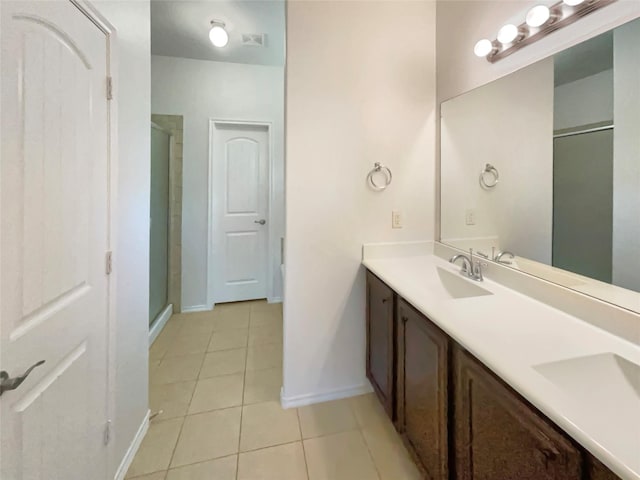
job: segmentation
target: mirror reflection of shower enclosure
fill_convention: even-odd
[[[168,303],[169,247],[169,170],[171,138],[170,134],[158,126],[152,123],[151,127],[150,206],[150,250],[149,273],[149,324],[153,323],[166,307]]]

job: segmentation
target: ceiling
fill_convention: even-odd
[[[151,5],[151,54],[159,55],[225,62],[279,66],[283,66],[285,58],[285,0],[258,0],[254,1],[232,0],[199,1],[177,0],[152,0]],[[212,45],[208,37],[210,23],[213,19],[225,22],[230,41],[224,48],[217,48]],[[264,47],[246,46],[242,44],[242,34],[266,34]]]
[[[554,65],[555,87],[581,79],[613,68],[613,30],[593,38],[561,52],[554,56]]]

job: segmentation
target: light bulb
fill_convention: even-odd
[[[564,3],[569,6],[576,6],[582,3],[583,3],[584,0],[563,0]]]
[[[547,6],[543,5],[537,5],[529,10],[526,16],[526,24],[531,27],[539,27],[545,24],[549,20],[550,16],[550,10]]]
[[[227,45],[229,39],[228,34],[224,28],[224,24],[216,23],[212,22],[212,27],[209,33],[210,40],[215,47],[223,47]]]
[[[474,48],[474,54],[479,57],[486,57],[493,49],[493,45],[491,41],[487,39],[480,39],[476,44]]]
[[[507,24],[501,27],[497,35],[497,40],[504,45],[512,43],[518,36],[518,27],[512,24]]]

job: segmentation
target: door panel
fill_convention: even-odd
[[[0,478],[13,480],[105,478],[106,461],[103,433],[106,420],[107,376],[106,349],[108,288],[104,257],[108,248],[108,144],[106,84],[107,68],[107,37],[77,8],[69,2],[0,2],[2,100],[0,188],[0,367],[15,377],[39,360],[47,362],[34,370],[18,389],[4,392],[0,399],[0,444],[2,460]]]
[[[212,194],[214,215],[213,233],[214,265],[210,275],[214,280],[214,303],[266,298],[267,294],[267,265],[268,227],[267,223],[269,183],[269,143],[268,129],[262,126],[229,124],[213,122],[212,127],[212,152],[213,190]],[[264,220],[265,224],[257,223]]]
[[[150,214],[151,218],[150,235],[150,245],[149,280],[150,284],[149,309],[149,323],[152,323],[168,304],[168,280],[169,232],[169,181],[170,135],[156,127],[151,126],[151,163]]]

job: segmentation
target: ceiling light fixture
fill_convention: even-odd
[[[229,37],[227,32],[225,28],[225,23],[214,19],[211,23],[211,28],[209,32],[209,38],[212,44],[216,47],[220,48],[225,47],[228,43]]]
[[[610,4],[617,0],[556,0],[557,3],[550,6],[542,5],[535,6],[526,13],[525,21],[519,25],[509,23],[500,28],[495,42],[484,38],[476,43],[473,50],[475,55],[479,57],[485,57],[489,62],[493,63],[542,38],[557,30],[575,22],[581,18]]]

